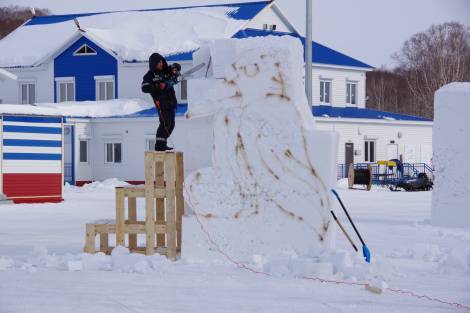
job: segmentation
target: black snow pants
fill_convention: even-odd
[[[175,115],[176,113],[174,107],[166,108],[161,106],[158,110],[159,116],[159,126],[156,135],[156,139],[155,150],[160,151],[162,147],[167,147],[167,140],[170,136],[174,129],[175,125]]]

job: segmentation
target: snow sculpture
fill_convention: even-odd
[[[337,137],[335,133],[315,130],[313,117],[305,96],[303,80],[304,65],[302,45],[298,39],[287,37],[277,37],[219,40],[200,50],[194,57],[196,63],[210,56],[211,68],[204,70],[213,77],[189,81],[189,106],[187,117],[193,118],[214,113],[213,140],[213,166],[196,171],[187,177],[185,185],[186,200],[194,209],[205,229],[220,248],[239,259],[248,258],[255,254],[268,255],[283,252],[307,253],[319,248],[333,246],[333,225],[329,212],[331,208],[330,190],[336,180],[336,165]],[[187,256],[195,257],[191,248],[200,249],[207,239],[204,235],[184,233],[183,243],[191,241],[190,247],[182,249]],[[221,67],[225,69],[223,79],[214,79],[219,75]],[[185,223],[195,222],[193,217],[186,219]],[[201,239],[200,245],[193,243]],[[192,226],[184,229],[197,229]]]
[[[470,227],[470,165],[469,161],[470,125],[467,120],[470,113],[470,83],[452,83],[441,88],[435,94],[435,108],[433,132],[433,162],[435,169],[435,180],[432,205],[432,221],[433,225],[460,227]]]

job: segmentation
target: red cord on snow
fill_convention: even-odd
[[[243,263],[236,260],[222,250],[214,240],[201,221],[198,213],[189,196],[186,200],[192,209],[197,222],[210,243],[214,249],[231,263],[237,267],[252,273],[269,277],[274,277],[269,273],[255,269]],[[385,290],[400,295],[407,296],[438,303],[461,309],[470,311],[470,306],[455,302],[451,302],[434,297],[413,293],[415,292],[393,288],[382,288]],[[361,282],[352,282],[337,280],[333,280],[317,277],[301,276],[299,279],[315,281],[322,283],[334,284],[338,285],[359,286],[366,288],[369,284]],[[189,194],[185,185],[186,194],[189,195]]]

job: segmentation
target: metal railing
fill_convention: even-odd
[[[397,167],[387,167],[384,165],[379,165],[375,163],[354,163],[354,169],[368,168],[369,164],[372,169],[373,180],[373,184],[379,185],[390,184],[395,184],[400,180],[404,178],[412,178],[417,177],[419,173],[426,173],[429,178],[432,179],[434,169],[426,163],[403,163],[403,170],[398,172]],[[337,179],[348,178],[348,167],[344,164],[337,164]]]

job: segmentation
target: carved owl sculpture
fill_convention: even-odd
[[[213,135],[213,164],[211,168],[200,169],[186,178],[185,188],[187,200],[206,229],[213,232],[217,242],[235,255],[270,254],[293,250],[297,252],[326,246],[331,247],[330,190],[335,180],[336,152],[337,138],[334,133],[315,130],[315,123],[304,93],[302,46],[298,40],[290,37],[240,39],[230,45],[236,47],[236,58],[227,63],[224,79],[213,81],[211,89],[189,102],[188,118],[197,117],[201,112],[214,114]]]

